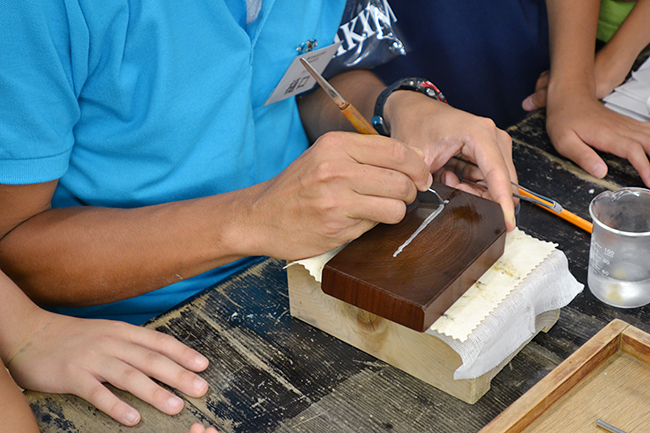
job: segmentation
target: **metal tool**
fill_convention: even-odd
[[[563,209],[561,205],[554,200],[533,192],[518,185],[513,182],[510,183],[518,189],[526,191],[530,195],[521,195],[513,192],[513,197],[517,198],[521,200],[530,202],[548,208],[554,212],[558,213]],[[484,189],[488,189],[487,185],[482,184],[478,182],[474,182],[466,179],[459,179],[464,183],[471,185],[480,187]],[[537,197],[542,198],[548,202],[548,204],[542,201]]]
[[[595,422],[599,427],[603,428],[613,433],[626,433],[626,432],[615,427],[599,419]]]
[[[437,198],[439,202],[439,204],[443,205],[449,203],[449,200],[443,200],[440,196],[434,189],[430,188],[428,188],[428,191],[434,194]]]
[[[513,192],[513,196],[522,200],[530,202],[539,206],[553,213],[566,220],[589,233],[592,233],[594,224],[566,210],[557,201],[534,192],[515,183],[511,182],[517,189],[519,194]],[[462,179],[462,182],[487,189],[487,185]]]

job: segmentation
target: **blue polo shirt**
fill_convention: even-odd
[[[247,24],[246,0],[195,0],[187,3],[158,0],[67,0],[63,1],[37,0],[1,3],[0,32],[0,181],[5,184],[28,184],[60,179],[53,200],[53,207],[84,206],[131,208],[222,193],[265,181],[281,171],[309,146],[293,97],[266,107],[262,106],[297,53],[296,47],[309,39],[316,39],[322,47],[332,43],[343,12],[345,0],[264,0],[255,20]],[[249,262],[243,260],[136,298],[91,308],[56,309],[61,312],[86,317],[105,317],[140,323],[227,277]]]

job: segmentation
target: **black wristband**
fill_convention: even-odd
[[[390,136],[390,128],[383,116],[384,104],[392,92],[400,90],[408,90],[415,91],[442,102],[447,103],[446,99],[440,90],[432,83],[426,79],[418,78],[404,78],[387,87],[377,98],[372,119],[372,124],[379,134],[386,136]]]

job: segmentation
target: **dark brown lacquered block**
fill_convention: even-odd
[[[501,209],[497,203],[439,184],[432,186],[443,199],[449,200],[442,212],[395,257],[394,253],[438,206],[438,200],[431,192],[419,193],[416,201],[410,206],[404,219],[398,225],[386,225],[380,224],[349,244],[325,265],[322,276],[322,290],[327,294],[384,318],[421,332],[427,329],[503,254],[506,230]]]

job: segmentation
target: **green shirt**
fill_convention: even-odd
[[[608,42],[626,18],[636,3],[635,1],[603,0],[601,0],[601,4],[597,34],[597,39],[603,42]]]

